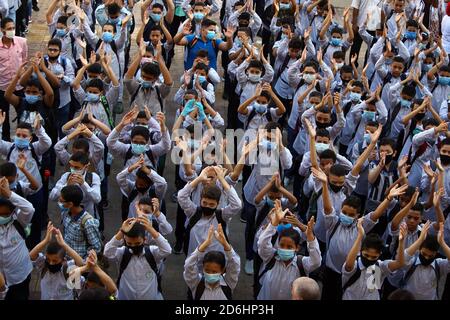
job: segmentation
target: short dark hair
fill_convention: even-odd
[[[90,65],[89,65],[86,70],[86,71],[90,73],[101,74],[102,72],[102,67],[100,63],[95,63]]]
[[[424,210],[424,205],[419,202],[418,202],[412,206],[410,210],[413,211],[421,212],[419,213],[422,214]]]
[[[339,33],[341,36],[343,32],[341,28],[336,26],[332,28],[330,32],[330,34],[337,33]]]
[[[344,65],[340,70],[341,75],[343,73],[353,73],[353,70],[351,66],[349,65]]]
[[[221,191],[219,187],[215,185],[210,185],[212,186],[207,186],[203,188],[201,195],[201,198],[205,198],[215,200],[218,202],[220,201],[221,195]]]
[[[152,203],[152,199],[151,197],[146,195],[146,196],[141,197],[138,203],[139,204],[146,205],[150,205],[151,207]]]
[[[121,9],[121,7],[116,3],[114,2],[108,5],[107,6],[107,12],[109,15],[114,14],[120,13]]]
[[[136,171],[136,177],[141,179],[144,180],[150,187],[153,183],[153,182],[143,170],[144,169],[140,168]],[[149,168],[148,165],[147,168]]]
[[[401,289],[399,288],[394,291],[388,296],[387,300],[416,300],[415,297],[412,292],[409,291],[405,289]]]
[[[206,263],[215,263],[219,265],[222,269],[225,268],[226,262],[225,256],[223,252],[217,251],[208,251],[210,252],[206,253],[203,259],[203,265]]]
[[[141,223],[137,222],[135,223],[134,223],[132,227],[125,235],[131,238],[145,238],[145,228]]]
[[[396,142],[392,139],[385,137],[380,140],[380,146],[384,146],[389,145],[394,151],[395,153],[396,147]]]
[[[330,159],[334,162],[332,163],[336,163],[337,159],[336,153],[332,150],[331,149],[327,149],[323,151],[322,151],[319,156],[320,159]]]
[[[431,251],[436,252],[439,250],[440,246],[435,235],[428,234],[424,241],[421,245],[420,248],[425,248]]]
[[[366,235],[367,236],[362,240],[361,250],[368,249],[375,249],[376,251],[381,253],[381,252],[383,248],[384,244],[382,240],[378,234],[374,233],[370,233]]]
[[[339,164],[333,164],[335,165],[331,166],[330,171],[329,173],[334,175],[337,176],[344,176],[348,174],[347,170],[343,165]]]
[[[154,3],[152,6],[152,8],[158,8],[162,10],[163,12],[164,10],[164,6],[162,4],[158,3]]]
[[[55,38],[48,40],[48,45],[47,45],[48,47],[52,45],[53,46],[57,46],[59,49],[60,52],[62,48],[62,43],[60,39],[56,38]]]
[[[402,88],[401,93],[413,98],[416,94],[416,87],[412,85],[406,85]]]
[[[72,202],[74,206],[79,207],[83,199],[83,192],[79,186],[77,185],[67,185],[61,189],[61,197],[67,202]]]
[[[330,138],[330,134],[329,131],[323,128],[320,128],[316,130],[316,137],[320,136],[321,137],[325,137]]]
[[[422,121],[422,125],[424,129],[428,126],[431,125],[436,127],[440,124],[439,123],[436,119],[432,118],[427,118]]]
[[[419,28],[418,22],[412,19],[408,19],[410,20],[407,20],[406,24],[406,28],[408,27],[412,27]]]
[[[15,24],[14,20],[8,17],[5,17],[1,19],[1,28],[4,29],[5,29],[7,24],[9,23],[13,23]]]
[[[303,45],[304,47],[302,40],[297,37],[294,37],[289,41],[288,48],[295,49],[303,49]]]
[[[89,140],[83,137],[80,137],[74,140],[72,147],[73,148],[80,150],[84,150],[84,151],[87,155],[89,152]]]
[[[334,52],[333,53],[332,57],[335,59],[341,58],[339,59],[345,59],[345,53],[343,51],[339,50],[338,50]]]
[[[82,291],[79,296],[79,300],[96,301],[103,301],[110,300],[111,296],[107,289],[103,287],[94,287],[96,288],[91,288],[83,290]]]
[[[68,16],[61,16],[57,19],[57,23],[60,23],[65,25],[66,27],[67,25]]]
[[[404,67],[405,65],[405,60],[400,56],[396,56],[393,58],[393,62],[398,62],[403,64]]]
[[[3,198],[0,197],[0,207],[8,207],[8,208],[11,214],[15,209],[15,206],[10,200]]]
[[[300,234],[291,227],[292,228],[284,229],[282,230],[279,235],[279,239],[286,237],[290,238],[294,241],[295,245],[299,245],[301,239]]]
[[[442,140],[439,146],[439,150],[440,149],[445,145],[450,145],[450,138],[446,138]]]
[[[141,136],[148,142],[150,138],[150,134],[148,128],[137,126],[138,127],[133,127],[133,128],[130,135],[131,139],[136,136]]]
[[[62,257],[64,257],[65,253],[65,250],[55,241],[50,241],[46,249],[46,253],[49,254],[53,255],[56,254]]]
[[[160,72],[160,67],[156,63],[148,62],[146,63],[144,63],[141,68],[141,72],[146,73],[144,74],[151,75],[157,77],[159,77],[161,70]]]
[[[33,131],[33,129],[30,123],[22,122],[17,125],[16,129],[26,129],[30,131],[31,134]]]
[[[10,177],[14,176],[14,178],[17,174],[17,168],[15,164],[11,162],[7,162],[0,165],[0,176],[6,177]]]
[[[201,24],[202,29],[203,28],[206,28],[210,26],[216,26],[217,24],[216,22],[210,19],[204,19]]]
[[[70,158],[71,162],[72,161],[78,162],[84,165],[87,165],[89,162],[89,157],[86,153],[80,152],[75,152]]]
[[[342,206],[342,207],[345,205],[356,209],[358,213],[361,209],[361,199],[356,196],[352,195],[350,195],[343,201]]]
[[[86,89],[90,87],[96,88],[103,92],[104,88],[104,84],[102,80],[97,78],[94,78],[87,82],[86,87]]]

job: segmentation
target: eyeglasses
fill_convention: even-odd
[[[48,51],[51,52],[57,52],[60,50],[58,49],[52,48],[48,48]]]

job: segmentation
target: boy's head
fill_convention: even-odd
[[[221,196],[221,192],[220,188],[215,185],[208,185],[203,188],[201,195],[201,199],[200,206],[204,215],[206,216],[210,216],[214,213],[218,206]]]
[[[315,146],[316,150],[319,155],[324,151],[328,149],[329,149],[330,139],[330,135],[328,130],[324,129],[317,129],[316,131]]]
[[[119,23],[120,19],[120,17],[121,7],[116,3],[114,2],[106,6],[107,10],[108,22],[115,25]]]
[[[395,0],[394,3],[394,9],[395,13],[402,13],[404,10],[405,4],[405,0]]]
[[[92,80],[97,78],[101,78],[102,74],[102,67],[100,63],[95,63],[90,65],[89,65],[86,70],[87,75],[87,79],[86,79],[88,82]]]
[[[315,115],[315,120],[317,128],[324,128],[322,129],[329,127],[331,124],[332,117],[331,113],[331,109],[326,106],[322,106],[322,107],[318,109]]]
[[[336,153],[330,149],[326,149],[319,154],[319,166],[329,177],[331,167],[336,163],[337,159]]]
[[[347,171],[344,166],[343,166],[339,164],[335,164],[330,168],[329,175],[329,185],[331,190],[336,193],[340,192],[344,185],[345,181],[345,176],[347,175]]]
[[[149,120],[145,111],[139,111],[139,112],[136,118],[135,122],[135,126],[140,126],[148,129],[148,122],[150,119]]]
[[[154,25],[150,30],[150,41],[151,41],[153,45],[157,45],[164,37],[164,34],[160,26],[158,25]]]
[[[45,263],[47,268],[49,272],[54,273],[58,272],[61,270],[63,262],[64,262],[65,250],[55,241],[51,241],[48,245],[45,253],[46,259]]]
[[[160,68],[157,64],[153,63],[144,63],[146,64],[142,65],[141,72],[141,76],[142,80],[141,84],[143,88],[147,89],[153,87],[156,81],[160,75]]]
[[[57,20],[56,28],[55,32],[55,36],[60,37],[64,37],[67,33],[68,32],[67,23],[68,16],[60,16]]]
[[[164,8],[162,4],[158,3],[154,3],[151,8],[151,11],[150,16],[153,21],[158,22],[161,20],[162,14],[164,10]]]
[[[362,264],[367,268],[376,263],[381,255],[383,247],[383,242],[379,235],[374,233],[370,233],[363,239],[361,247],[361,256],[360,254]]]
[[[343,41],[342,29],[338,27],[334,27],[331,31],[331,41],[330,41],[332,46],[341,46]]]
[[[185,91],[184,98],[184,105],[190,101],[191,100],[198,100],[198,92],[194,89],[189,89]]]
[[[30,124],[28,123],[23,122],[18,124],[16,130],[15,138],[14,142],[15,146],[19,149],[24,149],[28,148],[30,143],[31,143],[32,137],[32,128]]]
[[[274,185],[273,184],[269,190],[268,190],[266,198],[266,203],[270,206],[268,207],[272,207],[274,206],[275,200],[279,200],[281,199],[283,194],[281,192],[278,187],[277,187]]]
[[[17,168],[15,164],[10,162],[7,162],[0,165],[0,176],[2,177],[6,177],[10,185],[10,189],[14,189],[16,184],[16,180],[18,176],[17,172]]]
[[[145,234],[145,227],[141,224],[138,222],[136,222],[127,233],[124,234],[124,239],[125,245],[130,252],[131,253],[135,255],[139,255],[143,252],[145,239],[146,239]]]
[[[85,114],[82,119],[81,122],[81,124],[84,124],[89,130],[95,134],[96,126],[89,118],[89,115],[87,114]],[[93,118],[96,119],[95,115],[92,115]],[[84,137],[80,137],[78,138],[82,138]],[[73,153],[75,152],[74,150]]]
[[[73,208],[79,208],[83,199],[83,192],[79,186],[77,185],[67,185],[61,189],[61,191],[59,199],[59,203],[60,209],[65,210],[70,210]]]
[[[409,19],[406,23],[406,25],[405,38],[409,40],[415,40],[417,36],[417,31],[419,27],[417,21],[413,20],[414,19]]]
[[[383,155],[385,156],[385,165],[389,165],[392,161],[396,154],[396,143],[393,139],[387,138],[383,138],[380,142],[379,150],[380,156]]]
[[[432,118],[427,118],[422,121],[422,125],[424,130],[428,130],[435,127],[439,126],[439,122],[436,119]]]
[[[450,67],[446,65],[444,65],[439,68],[439,76],[438,80],[440,85],[446,85],[446,86],[450,85]]]
[[[401,106],[406,108],[410,108],[413,101],[414,97],[416,94],[416,89],[414,86],[410,85],[407,85],[403,87],[400,94],[401,98],[400,99]]]
[[[319,104],[322,100],[323,96],[321,92],[317,91],[312,91],[309,96],[308,98],[308,102],[312,105],[310,106],[315,106]]]
[[[195,2],[193,6],[192,7],[193,11],[193,15],[196,22],[198,22],[202,21],[205,16],[205,3],[201,2]]]
[[[289,55],[291,59],[298,59],[300,56],[303,49],[303,41],[296,37],[294,37],[289,41],[288,48],[288,55]]]
[[[70,156],[69,165],[71,174],[76,174],[83,175],[86,173],[89,166],[89,155],[86,153],[78,151],[78,152],[73,153],[71,157]]]
[[[210,251],[206,253],[203,259],[203,272],[205,279],[206,283],[212,284],[216,283],[220,280],[221,276],[225,271],[226,261],[224,253],[217,251]]]
[[[89,142],[86,138],[82,137],[80,137],[74,141],[72,147],[72,153],[75,154],[79,152],[89,155]]]
[[[341,69],[340,70],[340,76],[344,86],[346,86],[353,78],[353,70],[351,66],[347,65],[343,65]]]
[[[446,139],[442,140],[439,148],[441,164],[445,167],[449,166],[450,164],[450,138],[444,138]]]
[[[328,4],[328,0],[321,0],[316,7],[316,11],[318,16],[325,16],[327,12]]]
[[[307,61],[303,66],[302,74],[302,78],[307,84],[311,84],[316,78],[316,75],[318,71],[318,65],[313,61]]]
[[[338,50],[334,52],[332,56],[336,64],[335,64],[337,69],[339,70],[344,66],[345,60],[345,53],[342,51]]]
[[[427,266],[433,263],[437,255],[440,246],[437,240],[436,236],[428,234],[426,238],[422,244],[421,244],[419,252],[419,259],[422,265]]]
[[[350,90],[349,97],[353,103],[356,103],[361,101],[362,94],[364,93],[364,84],[360,81],[354,81],[352,85],[351,92]]]
[[[4,36],[9,39],[13,39],[15,35],[15,21],[12,19],[8,17],[3,17],[1,20],[1,30]]]
[[[153,182],[148,176],[146,172],[141,168],[139,168],[136,172],[136,177],[135,186],[138,191],[139,192],[145,194],[148,190],[153,184]]]
[[[395,56],[392,61],[391,68],[391,72],[393,77],[397,78],[400,77],[404,70],[405,66],[405,60],[400,56]]]
[[[417,228],[422,221],[422,216],[424,209],[423,205],[421,203],[417,202],[409,211],[406,217],[405,217],[407,228],[409,232],[413,232],[417,230]]]
[[[43,92],[43,88],[42,87],[37,79],[32,79],[28,80],[25,86],[24,95],[25,93],[25,99],[28,104],[34,104],[41,100],[44,94]]]
[[[399,204],[400,208],[404,208],[411,200],[415,192],[415,188],[411,186],[408,186],[408,187],[403,194],[399,196]]]
[[[340,219],[340,223],[344,225],[345,226],[351,226],[354,222],[359,216],[359,213],[361,209],[361,199],[353,195],[350,195],[343,201],[341,209],[341,213],[339,217]]]
[[[212,40],[216,37],[217,23],[209,19],[203,19],[203,20],[201,24],[201,33],[204,38],[208,40]]]
[[[264,74],[265,69],[264,66],[260,60],[251,60],[246,70],[247,75],[250,81],[255,83],[259,82]]]
[[[139,126],[135,126],[131,131],[130,138],[131,136],[131,145],[132,151],[135,155],[139,155],[142,154],[147,151],[147,146],[149,142],[150,137],[150,133],[148,129],[148,128],[141,127]]]
[[[140,209],[141,210],[146,214],[152,214],[155,210],[152,200],[153,199],[148,196],[144,196],[138,201],[138,205]]]
[[[51,61],[56,61],[58,58],[60,54],[62,46],[62,43],[60,39],[54,38],[50,40],[49,40],[47,48],[48,52],[48,59]]]
[[[95,103],[99,101],[101,96],[104,94],[104,85],[103,80],[102,80],[98,78],[94,78],[87,82],[85,92],[86,90],[86,100],[89,102]]]
[[[292,228],[287,228],[289,229],[284,229],[280,232],[277,253],[282,261],[288,261],[292,259],[300,248],[300,239],[301,241],[300,235],[297,231]]]
[[[238,17],[238,23],[239,27],[248,27],[250,23],[251,16],[249,12],[242,12]]]

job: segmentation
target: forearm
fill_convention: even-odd
[[[40,187],[39,183],[33,175],[24,167],[25,168],[21,169],[22,172],[25,176],[29,182],[30,184],[30,188],[34,190],[40,189],[38,188]]]
[[[67,255],[71,257],[74,261],[77,266],[79,267],[83,266],[83,260],[76,251],[72,249],[69,245],[65,244],[63,247]]]
[[[369,172],[368,178],[369,184],[374,184],[375,182],[378,178],[382,170],[382,167],[379,163],[375,168],[369,171]]]
[[[363,239],[363,238],[362,234],[358,233],[357,239],[355,241],[350,251],[347,256],[347,258],[345,264],[345,268],[348,272],[352,270],[353,270],[356,260],[358,254],[360,250],[360,246]]]
[[[98,278],[99,278],[101,283],[105,286],[108,292],[112,295],[116,293],[117,291],[117,287],[115,283],[111,277],[103,271],[100,267],[96,265],[93,269],[94,273],[97,274]]]

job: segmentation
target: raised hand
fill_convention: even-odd
[[[135,218],[129,218],[123,222],[120,230],[124,233],[128,233],[136,222],[138,220]]]
[[[443,187],[441,187],[438,191],[434,193],[433,198],[433,206],[435,207],[439,207],[440,205],[440,201],[443,196],[444,196],[445,192],[445,188]]]
[[[218,224],[217,230],[214,233],[214,235],[218,242],[224,247],[225,251],[229,251],[231,248],[227,240],[221,224]]]
[[[406,184],[399,187],[399,186],[397,183],[389,192],[389,193],[387,197],[388,200],[393,200],[393,198],[401,195],[405,193],[408,187]]]
[[[314,229],[315,223],[314,216],[312,216],[308,222],[306,231],[307,241],[314,241],[315,238],[314,233]]]
[[[317,169],[313,167],[312,166],[311,170],[313,174],[314,177],[323,183],[327,183],[328,180],[326,174],[320,169],[321,168]]]
[[[408,232],[406,223],[402,223],[400,224],[399,237],[399,242],[400,242],[406,239],[407,234]]]
[[[363,224],[364,218],[359,218],[357,222],[357,226],[358,234],[359,235],[363,237],[365,235],[365,231],[363,227]]]

